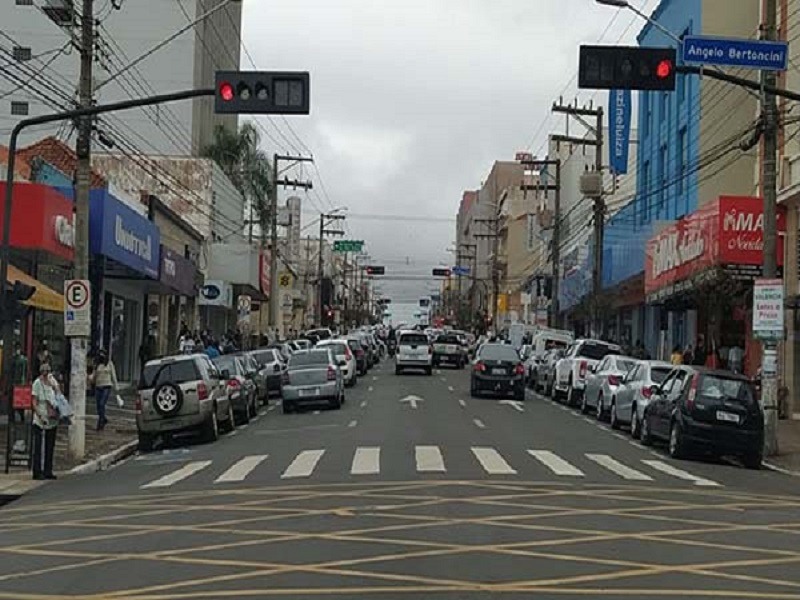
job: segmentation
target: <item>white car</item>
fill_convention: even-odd
[[[554,399],[560,396],[564,396],[568,405],[577,406],[581,397],[584,392],[587,380],[593,368],[606,356],[610,354],[622,354],[621,348],[617,345],[600,340],[586,339],[580,339],[574,341],[567,351],[566,355],[556,363],[554,382],[552,393]]]
[[[395,373],[400,374],[407,369],[421,369],[425,371],[427,375],[432,375],[433,351],[433,347],[428,337],[424,332],[414,331],[403,331],[398,334]]]
[[[343,377],[345,385],[352,387],[357,383],[357,367],[356,358],[345,339],[330,339],[318,342],[314,348],[326,348],[330,349],[334,355]]]

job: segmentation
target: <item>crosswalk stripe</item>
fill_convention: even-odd
[[[287,468],[281,476],[281,479],[309,477],[313,472],[317,464],[325,452],[325,450],[306,450],[297,455],[291,464]]]
[[[215,483],[239,482],[244,480],[259,464],[269,457],[266,455],[254,455],[247,456],[238,461],[215,480]]]
[[[511,467],[495,448],[488,447],[472,447],[471,450],[484,469],[489,474],[515,474],[518,472]]]
[[[353,459],[350,473],[354,475],[361,475],[378,474],[380,471],[380,447],[358,447],[355,452]]]
[[[619,462],[610,456],[603,454],[586,454],[587,458],[627,480],[648,481],[653,481],[652,477],[625,465]]]
[[[178,482],[183,480],[206,468],[213,462],[209,460],[207,461],[200,461],[190,462],[175,471],[161,477],[142,486],[142,489],[158,488],[171,486]]]
[[[693,482],[695,485],[707,487],[717,487],[721,485],[719,483],[694,475],[688,472],[675,467],[662,461],[656,460],[643,459],[642,462],[659,471],[677,478]]]
[[[415,453],[416,468],[418,472],[446,472],[442,454],[438,446],[415,446]]]
[[[550,451],[544,450],[528,450],[528,453],[548,468],[555,474],[565,476],[583,477],[584,473],[580,470],[562,458]]]

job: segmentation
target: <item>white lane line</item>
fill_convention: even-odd
[[[373,376],[372,379],[372,381],[377,381],[378,379],[378,377],[377,376]]]
[[[225,433],[226,437],[233,437],[237,435],[238,434],[238,430],[234,430],[230,432],[226,434]]]
[[[564,476],[583,477],[584,473],[573,465],[552,452],[545,450],[528,450],[528,453],[545,466],[551,470],[554,474]]]
[[[368,392],[372,392],[373,391],[373,387],[371,386],[369,387],[368,388]]]
[[[453,392],[454,390],[453,386],[448,386],[448,390],[449,392]]]
[[[713,487],[720,487],[719,483],[697,476],[659,460],[651,460],[643,459],[642,462],[653,468],[666,474],[681,479],[693,482],[696,486]]]
[[[515,474],[518,472],[511,467],[495,448],[488,447],[472,447],[471,450],[485,471],[489,474]]]
[[[597,425],[596,424],[595,420],[588,417],[583,417],[583,419],[584,421],[593,425]]]
[[[367,401],[365,400],[360,403],[360,407],[362,408],[366,407],[367,403]]]
[[[151,482],[141,486],[142,489],[169,487],[189,477],[211,465],[213,461],[195,461],[187,464],[173,472]]]
[[[268,455],[253,455],[242,458],[216,479],[214,483],[221,483],[238,482],[242,481],[262,462],[268,458]]]
[[[440,377],[440,379],[442,382],[446,382],[446,380],[447,382],[446,377]]]
[[[309,477],[313,472],[317,464],[325,452],[325,450],[306,450],[297,455],[291,464],[287,468],[281,476],[282,479]]]
[[[473,423],[479,428],[484,429],[486,428],[485,424],[479,419],[475,418],[477,419],[473,419]]]
[[[628,437],[627,439],[624,435],[615,432],[615,433],[611,434],[615,437],[622,440],[628,441]]]
[[[437,472],[442,473],[446,471],[442,454],[438,446],[416,446],[415,449],[416,472]]]
[[[464,408],[466,407],[466,403],[463,399],[459,399],[458,401],[461,407]]]
[[[357,425],[357,421],[356,420],[352,420],[348,425],[349,428],[352,428],[356,426]]]
[[[350,473],[353,475],[361,475],[378,474],[380,471],[380,447],[357,447],[353,459]]]
[[[586,454],[587,458],[627,480],[646,481],[653,481],[652,477],[625,465],[619,462],[610,456],[603,454]]]
[[[319,410],[315,410],[313,413],[314,415],[318,415],[321,414]]]

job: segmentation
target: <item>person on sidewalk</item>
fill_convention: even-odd
[[[32,437],[33,449],[33,480],[57,479],[53,472],[53,457],[59,417],[55,402],[55,396],[58,391],[58,384],[52,375],[50,363],[43,363],[40,368],[40,374],[34,382],[32,387],[33,405],[33,433]]]
[[[95,396],[98,420],[97,423],[97,430],[102,431],[108,422],[106,415],[106,406],[113,390],[115,394],[118,387],[117,377],[113,361],[109,360],[107,353],[101,350],[98,354],[98,363],[95,368],[93,375],[93,381],[95,389]]]

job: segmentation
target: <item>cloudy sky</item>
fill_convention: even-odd
[[[309,70],[312,77],[312,115],[290,118],[291,127],[314,154],[320,174],[307,169],[317,188],[303,210],[345,206],[349,208],[348,237],[365,240],[374,264],[385,264],[388,274],[430,273],[432,266],[453,262],[446,250],[454,242],[455,216],[463,190],[478,188],[494,160],[511,160],[519,149],[540,152],[547,134],[563,126],[560,119],[549,116],[550,105],[563,92],[565,99],[574,98],[579,43],[632,43],[642,23],[630,12],[598,5],[592,0],[298,0],[287,2],[244,0],[244,43],[259,68]],[[385,281],[382,289],[397,300],[413,300],[433,284]],[[263,121],[282,146],[266,140],[266,150],[292,150],[274,129],[294,140],[284,120]],[[635,5],[650,13],[657,0],[632,0]],[[306,224],[315,217],[305,214]],[[392,215],[378,220],[373,215]]]

